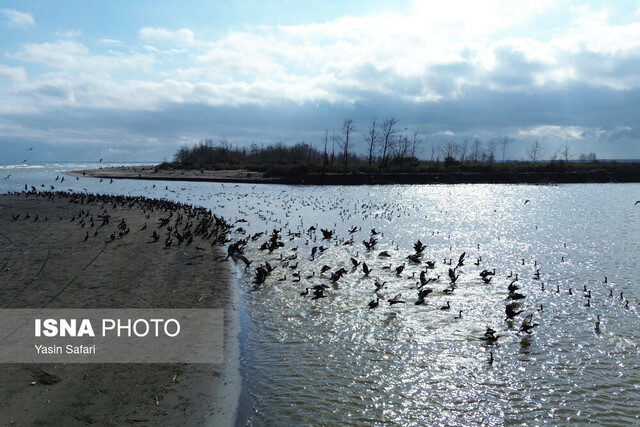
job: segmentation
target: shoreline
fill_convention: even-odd
[[[141,202],[136,198],[116,196],[71,195],[60,193],[0,194],[0,279],[4,285],[0,291],[1,308],[224,308],[224,364],[104,364],[90,363],[0,364],[0,373],[3,378],[0,390],[0,422],[5,425],[91,423],[109,425],[142,424],[235,425],[241,387],[239,341],[239,298],[231,265],[220,261],[224,254],[219,246],[211,244],[216,237],[195,236],[191,245],[177,243],[167,246],[150,238],[152,231],[157,229],[158,219],[172,211],[185,216],[196,208],[161,201]],[[52,385],[41,382],[33,371],[42,371],[60,380]],[[101,227],[97,215],[110,215],[109,223]],[[118,224],[127,223],[127,231],[120,236]]]
[[[249,171],[245,169],[223,170],[165,170],[152,166],[124,166],[66,172],[71,176],[107,179],[124,179],[236,183],[297,185],[329,185],[333,186],[348,185],[448,184],[533,184],[537,185],[583,183],[625,183],[640,182],[640,170],[609,170],[601,168],[560,172],[539,171],[531,172],[509,172],[505,171],[489,172],[471,172],[451,171],[445,172],[395,173],[303,174],[295,176],[268,177],[262,172]]]

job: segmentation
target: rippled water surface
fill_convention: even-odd
[[[462,185],[351,187],[306,187],[134,181],[120,180],[110,184],[93,179],[66,179],[74,191],[108,192],[163,197],[206,206],[237,223],[231,239],[249,239],[244,254],[252,263],[247,270],[241,261],[237,268],[245,309],[242,361],[250,404],[240,418],[243,424],[299,425],[310,424],[492,425],[577,424],[615,425],[640,423],[640,367],[637,275],[640,263],[640,203],[640,184],[596,184],[549,186],[509,185]],[[0,191],[20,189],[27,185],[51,185],[60,169],[18,174],[0,182]],[[518,274],[521,313],[511,321],[505,321],[506,289]],[[420,274],[429,259],[436,267],[425,271],[433,289],[423,305],[415,305]],[[270,252],[258,250],[275,227],[285,246]],[[267,262],[276,267],[264,283],[255,287],[254,268]],[[464,265],[456,269],[456,288],[450,296],[441,292],[451,286],[448,271],[464,253]],[[322,283],[329,286],[323,298],[315,300],[299,293]],[[426,245],[419,265],[407,260],[417,240]],[[377,298],[374,281],[386,282],[377,309],[368,309],[368,302]],[[538,325],[529,334],[518,330],[528,313]],[[489,326],[500,339],[492,345],[480,339]],[[485,268],[497,272],[489,284],[485,284],[478,273]],[[351,257],[373,269],[368,277],[351,263]],[[376,248],[368,252],[362,241],[369,240],[375,228]],[[333,284],[329,275],[342,267],[348,272]],[[405,303],[390,305],[386,300],[400,294]],[[334,232],[333,239],[323,239],[320,227]],[[311,260],[312,247],[325,247]],[[599,333],[593,328],[599,314],[601,321]],[[394,270],[403,263],[406,269],[398,276]],[[389,259],[377,256],[387,250]],[[449,300],[450,310],[440,310]],[[321,275],[324,264],[331,268]]]

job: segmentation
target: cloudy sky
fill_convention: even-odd
[[[237,145],[305,141],[320,147],[322,132],[340,127],[344,118],[353,118],[359,132],[354,148],[365,151],[361,135],[372,119],[397,118],[401,127],[420,134],[423,157],[429,157],[433,145],[479,138],[482,142],[509,139],[507,158],[526,159],[526,150],[536,139],[542,144],[546,158],[567,142],[573,155],[594,151],[599,158],[640,158],[640,1],[506,0],[449,0],[442,2],[422,1],[290,0],[267,2],[260,0],[171,2],[164,0],[112,0],[105,2],[4,0],[0,5],[0,161],[73,160],[150,161],[170,160],[179,146],[207,138],[226,139]]]

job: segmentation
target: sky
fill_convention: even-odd
[[[355,152],[365,153],[364,136],[373,119],[395,118],[401,131],[419,136],[422,158],[448,143],[508,141],[506,158],[526,161],[528,148],[537,140],[546,159],[567,145],[573,158],[592,151],[601,159],[640,159],[640,1],[498,0],[397,1],[313,0],[260,1],[256,0],[171,2],[164,0],[113,0],[106,2],[35,0],[2,0],[0,10],[0,162],[45,161],[170,161],[179,147],[208,139],[244,146],[305,141],[322,150],[323,130],[338,130],[347,117],[356,124]]]

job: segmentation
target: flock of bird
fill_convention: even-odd
[[[37,197],[51,200],[62,199],[83,207],[78,209],[69,219],[59,216],[51,219],[74,222],[85,231],[83,241],[102,236],[101,230],[109,230],[104,237],[106,243],[126,237],[131,231],[127,222],[123,217],[118,223],[115,229],[107,227],[111,221],[112,215],[110,209],[141,210],[149,220],[151,212],[162,212],[164,216],[160,217],[157,223],[149,226],[149,234],[149,243],[156,243],[162,238],[166,248],[182,244],[189,245],[193,243],[195,237],[212,245],[221,245],[228,242],[227,235],[232,226],[222,218],[215,215],[208,209],[187,204],[138,196],[112,195],[62,191],[37,191],[34,186],[33,190],[14,194],[26,197]],[[49,221],[47,216],[42,218],[36,213],[32,219],[30,212],[20,213],[12,212],[11,217],[13,221]],[[139,231],[146,231],[148,226],[146,221]],[[96,205],[100,205],[99,211],[94,210]],[[90,209],[91,204],[94,208]]]
[[[281,227],[248,235],[244,227],[234,230],[242,236],[229,245],[228,256],[241,264],[252,282],[254,290],[267,292],[283,282],[300,283],[299,297],[317,301],[329,297],[340,298],[341,289],[369,279],[374,298],[368,301],[363,294],[362,309],[375,310],[383,305],[396,307],[410,303],[417,306],[430,306],[444,313],[451,311],[456,313],[451,320],[462,319],[465,308],[453,305],[450,296],[468,285],[490,287],[504,296],[504,328],[500,325],[487,326],[484,334],[476,338],[489,349],[501,336],[496,329],[512,330],[514,321],[519,322],[514,334],[532,334],[545,314],[543,304],[533,303],[531,290],[553,294],[576,295],[586,309],[593,307],[592,298],[596,298],[596,292],[605,292],[611,302],[629,310],[629,301],[621,290],[618,298],[614,298],[614,289],[610,287],[589,288],[582,284],[582,292],[577,292],[570,286],[562,288],[559,284],[552,285],[545,279],[542,266],[535,260],[520,259],[517,266],[525,272],[496,272],[496,268],[485,268],[480,249],[482,245],[477,245],[478,254],[472,258],[466,251],[454,258],[430,259],[425,255],[427,246],[417,239],[411,251],[404,252],[393,242],[386,242],[384,251],[378,249],[384,239],[384,233],[374,228],[368,233],[357,226],[348,227],[346,235],[338,236],[336,230],[322,228],[315,224],[301,229],[302,222],[295,229],[287,231]],[[344,260],[325,264],[322,255],[334,247],[348,247]],[[362,205],[372,215],[383,216],[391,220],[397,215],[392,206],[388,209]],[[403,283],[402,289],[409,290],[385,296],[392,283]],[[601,333],[601,317],[599,313],[592,330],[597,334]],[[346,207],[340,215],[343,221],[353,215]],[[605,276],[602,285],[611,285]],[[530,278],[524,278],[528,271],[533,271]],[[490,352],[489,363],[493,363],[493,352]],[[414,294],[413,299],[407,297],[408,293]],[[557,262],[565,262],[563,257]]]

